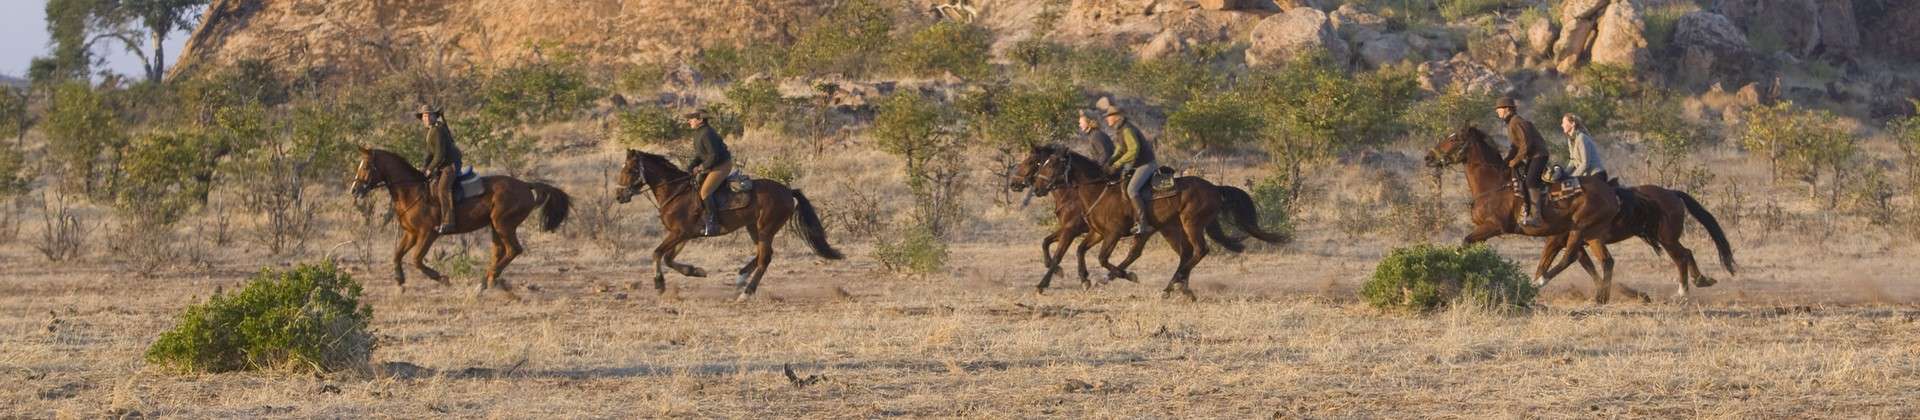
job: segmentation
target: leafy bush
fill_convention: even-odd
[[[881,237],[873,252],[873,257],[887,269],[891,271],[921,274],[934,273],[944,269],[948,253],[946,244],[940,240],[932,228],[923,223],[915,223],[890,236]]]
[[[1511,0],[1442,0],[1437,2],[1442,17],[1449,21],[1456,21],[1496,11],[1503,8],[1511,7],[1518,2]]]
[[[641,147],[660,144],[686,136],[688,128],[672,111],[664,107],[649,105],[641,105],[617,115],[617,138],[620,143],[629,147]]]
[[[1845,128],[1838,125],[1838,117],[1826,110],[1810,110],[1799,107],[1790,101],[1782,101],[1772,105],[1749,109],[1743,119],[1747,123],[1738,131],[1743,147],[1768,158],[1775,180],[1790,178],[1806,183],[1811,194],[1817,194],[1816,188],[1823,174],[1835,179],[1841,178],[1857,151],[1854,140]],[[1837,195],[1840,185],[1834,185],[1831,191]]]
[[[850,0],[831,10],[803,32],[791,47],[785,63],[785,74],[795,76],[816,76],[836,73],[855,78],[866,76],[869,69],[874,67],[872,61],[880,56],[890,43],[890,35],[895,25],[892,13],[878,0]]]
[[[1224,82],[1224,73],[1215,71],[1206,64],[1189,57],[1179,56],[1173,56],[1136,63],[1127,70],[1129,77],[1127,83],[1134,92],[1172,107],[1178,107],[1197,96],[1204,96],[1218,89]]]
[[[229,294],[216,294],[202,304],[189,306],[182,314],[177,326],[161,335],[145,354],[149,363],[184,372],[224,372],[244,370],[275,369],[308,372],[329,372],[364,368],[375,345],[375,337],[367,330],[373,310],[360,302],[361,286],[348,275],[330,263],[304,264],[287,271],[264,270],[251,278],[244,290]]]
[[[1420,312],[1425,312],[1461,304],[1492,308],[1527,307],[1534,299],[1537,291],[1526,278],[1519,267],[1483,245],[1452,247],[1420,245],[1408,248],[1396,248],[1378,264],[1372,276],[1363,286],[1360,292],[1364,299],[1374,308]]]
[[[762,78],[733,85],[723,93],[728,102],[739,112],[741,121],[746,127],[760,128],[774,122],[783,120],[785,100],[775,83],[768,79]]]
[[[122,167],[126,180],[118,191],[117,207],[123,212],[132,215],[137,223],[160,225],[171,225],[205,200],[211,185],[210,175],[214,164],[206,150],[207,142],[206,136],[191,132],[172,132],[168,133],[150,133],[143,135],[128,148]]]
[[[84,82],[69,82],[54,88],[44,127],[48,141],[47,150],[52,161],[61,171],[68,190],[95,193],[100,180],[97,166],[106,151],[120,148],[126,141],[115,111],[107,102],[105,96],[95,91]]]
[[[1905,172],[1909,177],[1908,182],[1916,187],[1920,187],[1920,113],[1903,118],[1895,119],[1888,122],[1887,130],[1901,150],[1906,168]],[[1916,110],[1920,110],[1920,99],[1908,99]]]
[[[1456,90],[1414,104],[1402,118],[1405,123],[1413,129],[1412,135],[1436,139],[1452,133],[1464,123],[1481,122],[1487,120],[1497,100],[1497,96],[1489,92],[1477,91],[1471,92]]]
[[[741,47],[736,47],[729,44],[716,45],[702,50],[693,58],[692,68],[708,82],[713,83],[729,82],[743,79],[756,74],[772,74],[781,69],[789,53],[787,49],[777,45],[756,43]]]
[[[1277,71],[1259,73],[1250,77],[1251,94],[1260,101],[1260,108],[1267,122],[1261,136],[1276,164],[1288,172],[1285,176],[1299,181],[1305,167],[1326,161],[1353,147],[1381,144],[1391,140],[1405,111],[1412,103],[1418,90],[1417,83],[1409,72],[1389,70],[1349,77],[1328,62],[1323,55],[1308,55]]]
[[[1064,62],[1073,54],[1073,50],[1069,47],[1060,43],[1037,37],[1031,37],[1017,42],[1008,50],[1007,55],[1013,61],[1024,65],[1027,70],[1036,70],[1044,66],[1049,66]]]
[[[946,106],[910,90],[901,90],[884,99],[870,130],[870,134],[880,149],[905,160],[907,183],[913,198],[916,223],[937,235],[945,234],[950,225],[964,216],[964,211],[958,200],[967,170],[961,146],[951,127],[954,119]]]
[[[956,105],[965,115],[969,136],[999,151],[1018,151],[1034,145],[1062,142],[1073,137],[1077,124],[1074,115],[1081,101],[1079,93],[1069,85],[1062,83],[1048,83],[1036,86],[1016,85],[992,85],[963,96]]]
[[[976,80],[988,76],[992,70],[989,63],[993,33],[982,26],[944,21],[923,28],[911,34],[906,41],[895,47],[890,62],[899,73],[929,77],[939,76],[945,71],[963,79]]]
[[[1691,2],[1674,2],[1654,7],[1645,16],[1645,37],[1649,49],[1658,51],[1668,47],[1675,29],[1679,18],[1691,12],[1700,10],[1700,6]]]
[[[24,154],[13,144],[0,142],[0,199],[12,198],[28,191],[33,175],[27,168]]]
[[[537,140],[533,137],[522,134],[519,129],[509,122],[483,114],[476,116],[453,117],[449,124],[459,130],[457,134],[463,144],[463,157],[468,165],[482,166],[517,176],[525,175],[537,148]]]
[[[1691,121],[1684,116],[1678,100],[1662,96],[1649,96],[1625,102],[1621,110],[1620,121],[1637,132],[1642,143],[1650,148],[1649,153],[1643,153],[1646,165],[1655,172],[1657,184],[1679,186],[1698,183],[1695,179],[1701,172],[1694,170],[1692,154],[1702,146],[1714,141],[1714,133],[1711,127]]]
[[[1265,123],[1251,102],[1239,94],[1230,94],[1205,95],[1188,102],[1168,116],[1164,137],[1169,145],[1190,150],[1213,149],[1237,149],[1257,141]]]
[[[1287,237],[1291,237],[1296,228],[1295,223],[1295,216],[1298,209],[1294,204],[1297,188],[1284,178],[1276,176],[1268,176],[1255,184],[1251,193],[1258,211],[1260,225],[1268,231]]]
[[[589,84],[584,71],[569,63],[556,61],[539,61],[500,70],[486,79],[479,88],[480,112],[503,120],[518,123],[542,123],[562,118],[575,111],[589,107],[594,100],[605,95],[604,91]]]

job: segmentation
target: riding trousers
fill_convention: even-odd
[[[721,187],[725,184],[725,180],[733,171],[734,166],[732,162],[726,162],[709,168],[706,172],[703,180],[700,185],[700,198],[704,202],[716,192]]]

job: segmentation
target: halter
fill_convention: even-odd
[[[628,193],[637,195],[643,193],[651,200],[655,199],[652,192],[656,190],[654,184],[646,183],[646,159],[636,159],[636,164],[640,174],[634,177],[634,181],[621,187]],[[672,191],[668,196],[655,201],[656,207],[660,207],[685,192],[685,189]],[[677,178],[664,181],[659,184],[670,186],[679,184],[694,177],[692,172]]]
[[[1044,186],[1045,190],[1050,191],[1060,187],[1075,187],[1079,183],[1073,182],[1071,174],[1073,159],[1062,159],[1061,175],[1057,177],[1045,177],[1048,183]],[[1110,192],[1111,188],[1101,188],[1099,194],[1090,202],[1077,193],[1072,196],[1082,205],[1081,221],[1090,221],[1090,215],[1092,211],[1092,206],[1103,201],[1105,196]],[[1036,167],[1044,168],[1054,160],[1064,155],[1064,152],[1051,155]],[[1036,169],[1033,177],[1040,178],[1042,174]],[[1042,188],[1041,184],[1036,183],[1035,188],[1038,189]]]
[[[374,155],[369,155],[360,162],[360,171],[369,174],[369,178],[378,178],[378,181],[365,181],[355,180],[362,182],[367,190],[372,190],[378,188],[387,188],[412,185],[426,183],[423,181],[392,182],[380,171],[378,166],[370,165]]]

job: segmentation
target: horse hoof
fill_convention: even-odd
[[[707,272],[703,269],[696,267],[690,268],[683,274],[690,277],[703,278],[708,276]]]
[[[1547,280],[1541,276],[1535,276],[1531,281],[1532,286],[1539,288],[1543,287],[1547,284]]]
[[[1694,287],[1710,287],[1718,283],[1716,280],[1710,277],[1702,276],[1694,278]]]
[[[733,301],[735,303],[745,303],[750,299],[751,295],[747,293],[739,293]]]
[[[1191,302],[1197,302],[1197,297],[1194,292],[1189,289],[1182,288],[1181,293]]]

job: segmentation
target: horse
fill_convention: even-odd
[[[668,268],[688,277],[706,277],[704,269],[673,261],[684,244],[703,235],[702,207],[692,175],[674,165],[664,156],[628,149],[623,167],[617,176],[616,202],[626,203],[643,190],[650,191],[659,211],[666,236],[654,250],[654,287],[657,293],[665,293],[665,273]],[[724,211],[717,217],[723,236],[744,228],[755,244],[756,255],[739,269],[735,286],[739,291],[735,302],[746,301],[755,293],[772,260],[774,235],[792,219],[798,223],[798,232],[816,255],[829,260],[841,260],[845,256],[829,244],[823,224],[814,206],[801,191],[772,180],[754,180],[751,191],[730,194],[751,194],[750,205]]]
[[[1611,225],[1620,208],[1620,199],[1607,181],[1598,177],[1581,177],[1579,181],[1584,192],[1575,196],[1549,200],[1548,208],[1538,209],[1543,224],[1527,227],[1516,221],[1524,203],[1515,193],[1515,177],[1484,132],[1469,124],[1441,140],[1424,158],[1429,167],[1440,168],[1462,162],[1473,202],[1471,216],[1475,228],[1462,240],[1463,244],[1475,244],[1505,233],[1558,239],[1566,246],[1572,247],[1584,243],[1594,257],[1598,257],[1602,273],[1595,278],[1596,291],[1593,298],[1595,304],[1606,304],[1610,298],[1614,261],[1606,247]],[[1545,285],[1544,275],[1557,252],[1543,252],[1535,271],[1534,286]],[[1549,192],[1561,190],[1558,185],[1552,185]]]
[[[1716,247],[1721,265],[1731,274],[1736,272],[1731,246],[1716,217],[1688,193],[1652,185],[1643,185],[1619,191],[1634,204],[1626,206],[1618,215],[1609,232],[1608,243],[1616,243],[1632,238],[1640,238],[1657,252],[1665,252],[1679,272],[1679,286],[1673,298],[1684,299],[1690,294],[1690,287],[1710,287],[1718,282],[1702,273],[1692,251],[1679,241],[1684,231],[1685,218],[1690,215],[1705,228]],[[1576,258],[1590,275],[1597,277],[1592,262],[1579,247],[1567,249],[1572,256],[1564,259],[1546,272],[1539,283],[1543,285],[1568,267]],[[1557,241],[1549,240],[1546,252],[1550,254],[1559,252],[1561,247]]]
[[[1037,193],[1059,191],[1056,202],[1072,202],[1083,210],[1079,211],[1088,232],[1101,243],[1100,262],[1112,272],[1124,273],[1124,268],[1114,266],[1108,261],[1118,240],[1129,235],[1135,216],[1123,186],[1113,182],[1100,165],[1091,159],[1062,147],[1034,149],[1041,161],[1030,165],[1029,178]],[[1175,180],[1172,197],[1153,200],[1152,219],[1148,221],[1179,255],[1180,263],[1163,291],[1163,298],[1177,290],[1190,300],[1197,300],[1189,284],[1191,270],[1211,251],[1204,235],[1210,230],[1219,230],[1215,223],[1224,209],[1240,223],[1240,227],[1258,239],[1270,242],[1283,242],[1285,237],[1259,230],[1250,197],[1242,202],[1226,203],[1219,188],[1198,177],[1180,177]],[[1145,237],[1134,237],[1134,246],[1127,259],[1127,263],[1138,257]],[[1214,237],[1230,249],[1236,248],[1238,241],[1221,234]],[[1036,289],[1043,294],[1052,276],[1045,276]],[[1055,240],[1070,240],[1072,225],[1067,234],[1055,234]],[[1049,261],[1058,261],[1049,254]],[[1072,209],[1060,213],[1071,214]]]
[[[450,234],[466,233],[490,227],[494,246],[492,260],[476,294],[495,287],[512,295],[511,287],[500,276],[506,266],[526,250],[516,233],[519,227],[535,209],[539,209],[542,217],[540,230],[551,232],[560,226],[570,214],[571,200],[567,193],[549,184],[523,181],[509,176],[487,176],[480,179],[486,191],[483,195],[459,201],[455,206],[455,228]],[[386,188],[402,232],[392,257],[395,281],[404,292],[406,280],[402,260],[409,250],[413,251],[412,264],[427,277],[443,285],[451,285],[446,276],[426,265],[424,259],[433,244],[442,234],[435,231],[442,210],[430,196],[425,175],[401,157],[388,151],[360,147],[361,157],[350,190],[356,199],[362,199],[373,188]]]
[[[1009,189],[1018,192],[1033,187],[1030,194],[1053,197],[1058,224],[1054,230],[1042,239],[1042,250],[1047,269],[1041,282],[1040,290],[1044,292],[1052,277],[1060,271],[1059,263],[1063,260],[1068,247],[1079,236],[1090,233],[1091,228],[1087,222],[1087,204],[1071,194],[1051,194],[1051,189],[1065,179],[1056,179],[1053,185],[1034,185],[1033,178],[1042,164],[1064,153],[1074,153],[1061,146],[1033,146],[1026,158],[1009,173]],[[1269,243],[1279,243],[1287,240],[1286,236],[1266,232],[1258,224],[1258,219],[1251,197],[1244,190],[1229,186],[1216,186],[1232,219],[1238,222],[1237,227],[1251,236]],[[1102,264],[1109,269],[1108,279],[1119,278],[1137,281],[1136,276],[1125,270],[1142,252],[1146,241],[1133,241],[1127,258],[1121,264],[1115,265],[1103,259]],[[1236,253],[1244,251],[1244,239],[1227,235],[1219,219],[1207,227],[1207,236],[1224,249]],[[1079,278],[1084,288],[1092,288],[1086,263],[1086,254],[1101,237],[1095,234],[1082,241],[1076,249]],[[1082,166],[1093,167],[1092,159],[1082,156],[1076,159],[1085,162]],[[1132,236],[1131,231],[1121,231],[1122,236]]]

